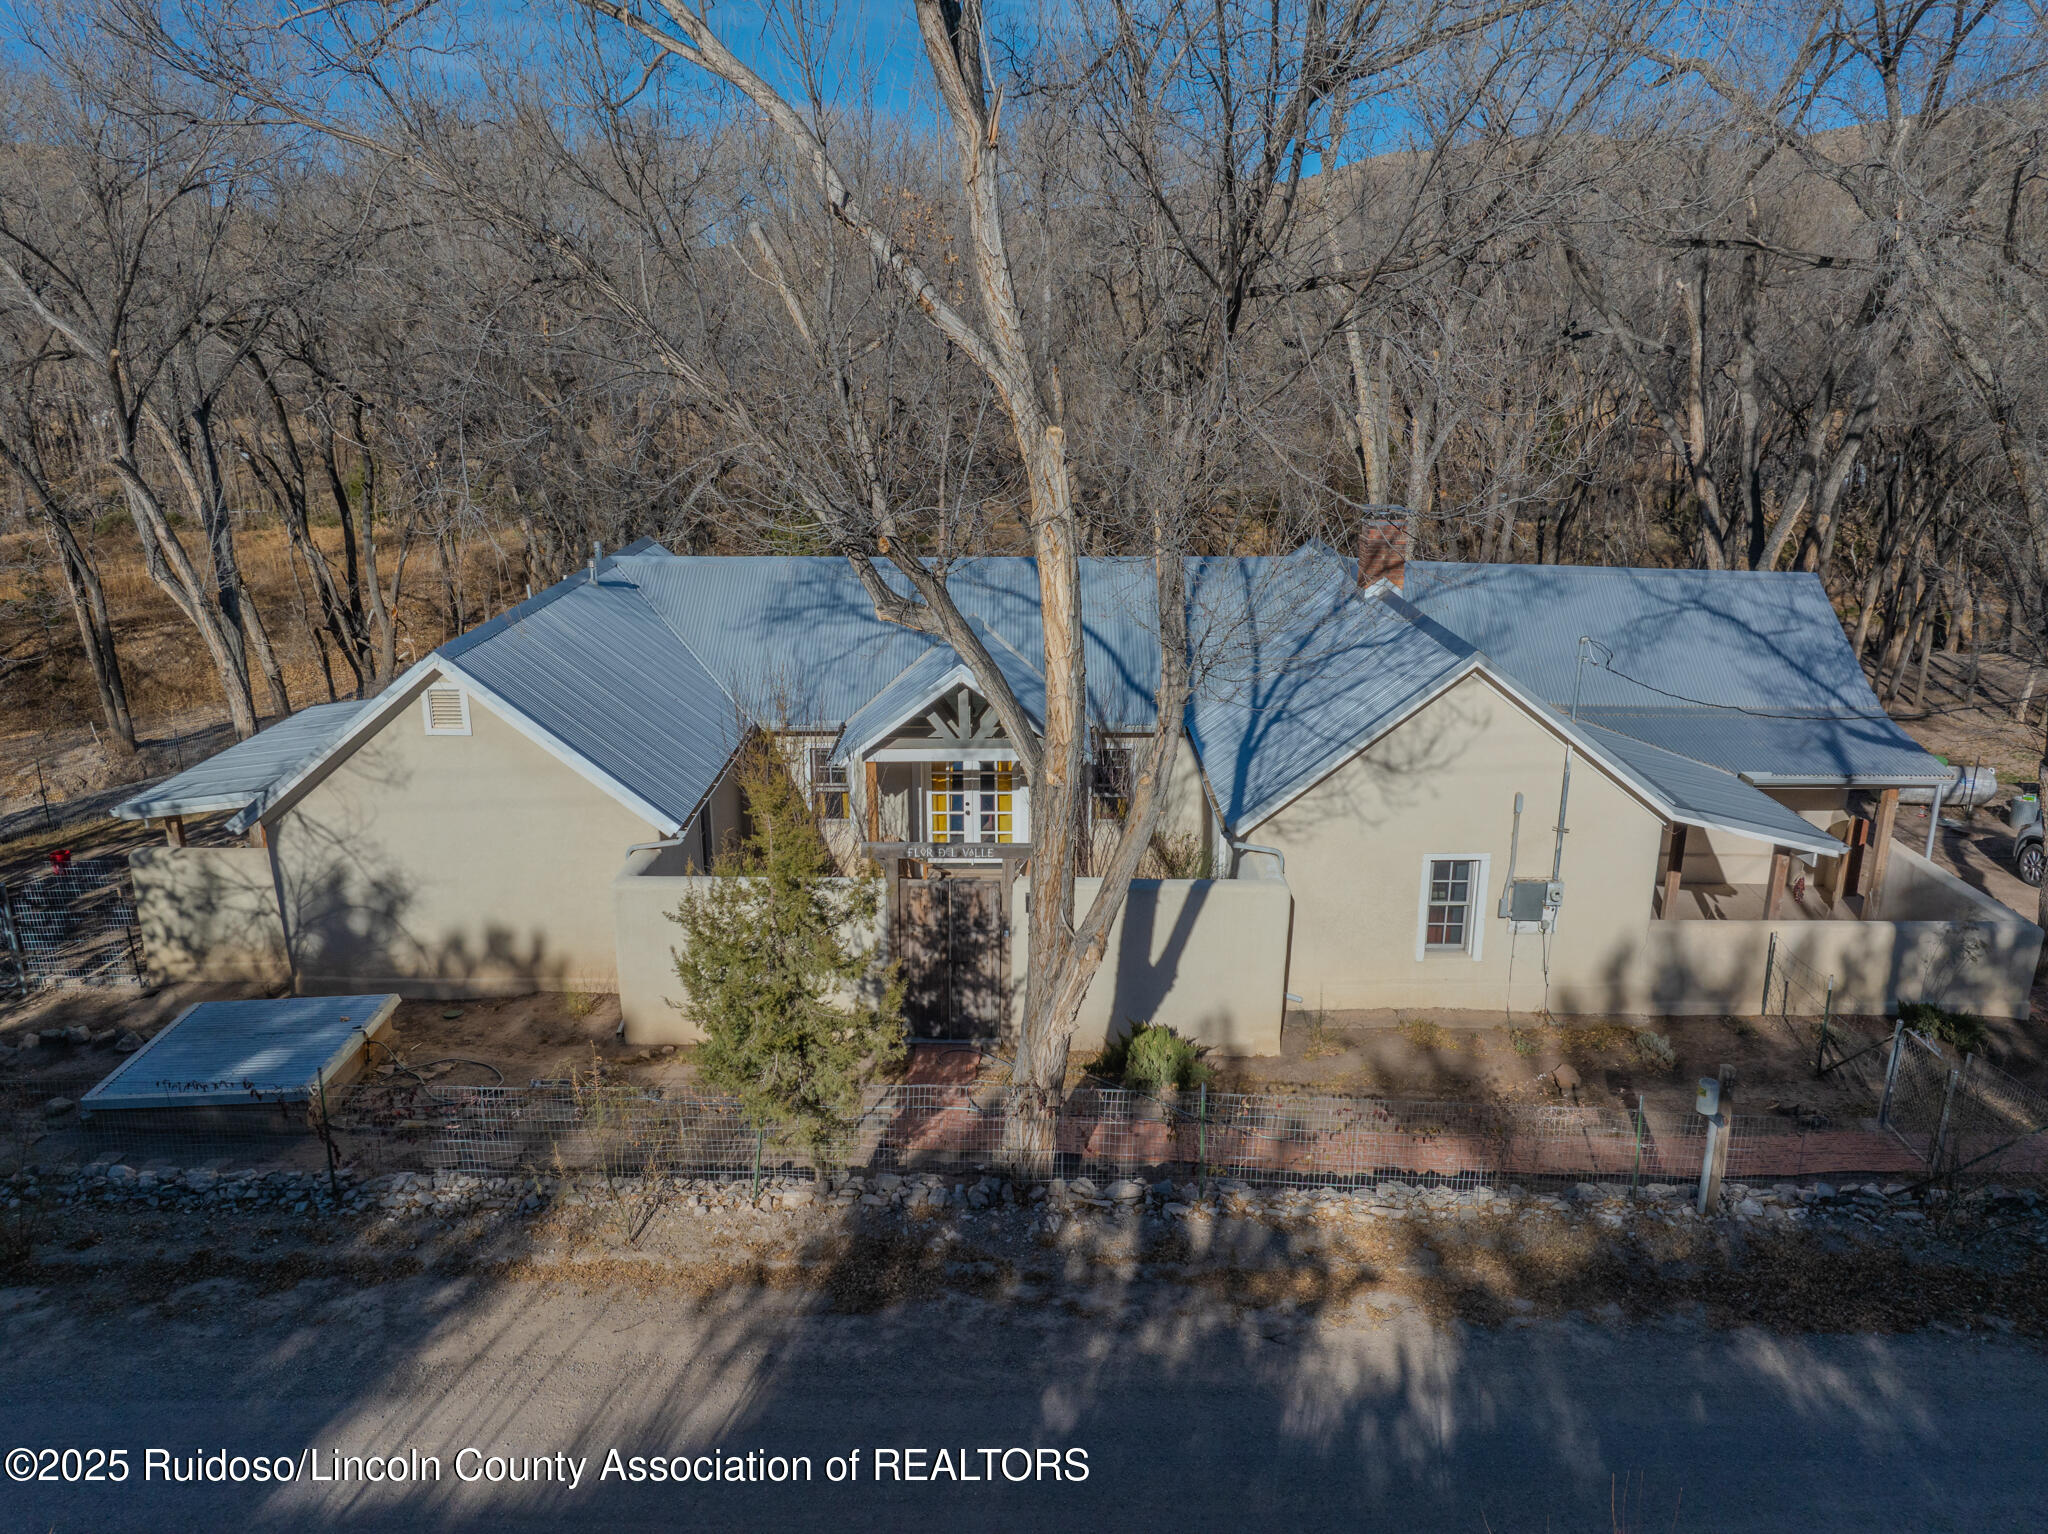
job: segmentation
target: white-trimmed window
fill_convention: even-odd
[[[1430,955],[1465,954],[1475,960],[1481,958],[1489,859],[1487,854],[1453,853],[1428,855],[1422,862],[1415,955],[1418,962]]]
[[[466,693],[462,688],[438,683],[427,688],[422,698],[422,713],[425,733],[429,735],[466,736],[472,734]]]
[[[808,773],[815,813],[819,819],[827,821],[845,821],[851,817],[849,773],[846,763],[833,764],[833,747],[812,747],[808,753]]]

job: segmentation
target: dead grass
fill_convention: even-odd
[[[1476,1047],[1478,1035],[1466,1030],[1454,1030],[1432,1021],[1420,1019],[1405,1019],[1397,1025],[1397,1033],[1416,1049],[1437,1053],[1472,1052]]]
[[[953,1294],[1001,1303],[1020,1281],[1039,1291],[1033,1303],[1096,1305],[1106,1284],[1178,1287],[1236,1309],[1301,1316],[1383,1314],[1407,1305],[1438,1321],[1497,1326],[1523,1317],[1692,1315],[1711,1326],[1757,1326],[1780,1332],[1893,1333],[1937,1325],[2048,1334],[2048,1261],[2031,1242],[2032,1231],[1973,1226],[1917,1233],[1763,1229],[1638,1220],[1617,1232],[1579,1219],[1495,1216],[1362,1222],[1299,1218],[1272,1223],[1276,1249],[1249,1265],[1199,1257],[1182,1227],[1133,1233],[1123,1222],[1076,1220],[1053,1242],[1023,1239],[1023,1220],[969,1233],[951,1216],[901,1223],[823,1216],[748,1233],[671,1220],[656,1248],[625,1249],[597,1210],[556,1210],[533,1221],[471,1218],[437,1230],[431,1221],[332,1220],[312,1226],[223,1215],[187,1221],[87,1210],[51,1210],[36,1255],[9,1276],[104,1311],[141,1302],[178,1314],[218,1282],[269,1294],[324,1278],[360,1287],[420,1276],[659,1294],[706,1304],[745,1289],[820,1296],[835,1312],[860,1315]]]
[[[1332,1024],[1326,1011],[1320,1008],[1310,1016],[1307,1039],[1303,1052],[1305,1058],[1312,1059],[1330,1058],[1345,1053],[1349,1046],[1349,1040],[1343,1031]]]
[[[90,790],[115,766],[92,742],[98,711],[92,676],[42,541],[24,530],[0,537],[0,657],[36,657],[36,662],[11,672],[0,692],[0,810],[36,803],[35,763],[40,759],[53,802]],[[192,628],[146,573],[131,525],[120,518],[90,540],[115,625],[125,685],[140,735],[154,739],[227,718],[217,676]],[[278,656],[293,708],[328,700],[328,685],[299,586],[294,586],[290,544],[281,527],[265,517],[237,520],[236,556]],[[437,568],[430,555],[412,559],[398,606],[401,665],[451,637]],[[503,557],[485,545],[470,550],[459,576],[470,621],[477,622],[523,596],[516,536],[499,533]],[[338,563],[342,544],[339,527],[315,527],[315,541]],[[342,697],[352,693],[348,668],[333,657],[333,683]],[[252,677],[259,712],[273,712],[261,674]],[[194,530],[182,530],[189,549]]]

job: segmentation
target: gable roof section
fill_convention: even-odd
[[[949,645],[934,644],[847,720],[832,755],[834,765],[848,764],[895,732],[906,722],[960,685],[976,686],[971,670]],[[1019,702],[1035,724],[1043,724],[1044,690],[1042,678],[984,625],[970,619]]]
[[[741,739],[740,709],[679,636],[641,598],[637,586],[604,564],[595,580],[580,574],[435,651],[450,669],[594,770],[602,786],[623,790],[675,830],[688,821],[715,785]]]
[[[1478,651],[1381,585],[1359,594],[1339,566],[1331,576],[1306,563],[1295,569],[1287,601],[1261,601],[1253,591],[1274,573],[1254,561],[1210,561],[1192,588],[1191,646],[1205,674],[1190,710],[1190,732],[1226,824],[1235,831],[1255,826],[1479,664]]]
[[[1587,635],[1612,651],[1611,658],[1596,655],[1584,668],[1578,718],[1666,751],[1764,782],[1884,785],[1944,782],[1950,774],[1889,719],[1869,686],[1817,576],[1801,572],[1744,572],[1537,565],[1472,565],[1417,561],[1407,567],[1406,596],[1485,652],[1494,667],[1552,705],[1569,708],[1579,676],[1577,639]]]
[[[371,704],[369,700],[350,700],[304,708],[209,758],[120,802],[112,812],[117,818],[139,820],[239,810],[264,800],[301,769],[321,757]]]

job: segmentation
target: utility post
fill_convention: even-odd
[[[1727,1163],[1732,1119],[1732,1089],[1735,1073],[1733,1066],[1723,1064],[1716,1078],[1700,1078],[1695,1107],[1707,1120],[1708,1129],[1697,1199],[1697,1212],[1704,1216],[1717,1206]]]

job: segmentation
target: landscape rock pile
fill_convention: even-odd
[[[865,1216],[1021,1219],[1050,1234],[1079,1219],[1197,1223],[1224,1217],[1290,1225],[1322,1221],[1536,1217],[1588,1219],[1616,1229],[1631,1221],[1696,1221],[1691,1188],[1655,1183],[1633,1191],[1618,1183],[1582,1183],[1565,1190],[1533,1192],[1519,1185],[1455,1187],[1394,1180],[1348,1188],[1256,1187],[1232,1179],[1212,1182],[1063,1179],[1025,1185],[988,1172],[832,1174],[820,1182],[783,1178],[724,1181],[627,1177],[483,1176],[457,1172],[404,1172],[366,1177],[354,1171],[240,1170],[140,1168],[104,1159],[87,1165],[0,1167],[0,1204],[6,1208],[112,1206],[173,1210],[278,1211],[297,1214],[374,1214],[392,1218],[499,1213],[522,1217],[553,1207],[584,1208],[637,1200],[688,1213],[734,1210],[835,1212]],[[2048,1247],[2048,1202],[2032,1191],[1991,1186],[1954,1197],[1942,1189],[1913,1190],[1899,1184],[1725,1185],[1717,1218],[1740,1225],[1793,1226],[1834,1223],[1905,1228],[1945,1212],[2042,1226],[2035,1241]]]

